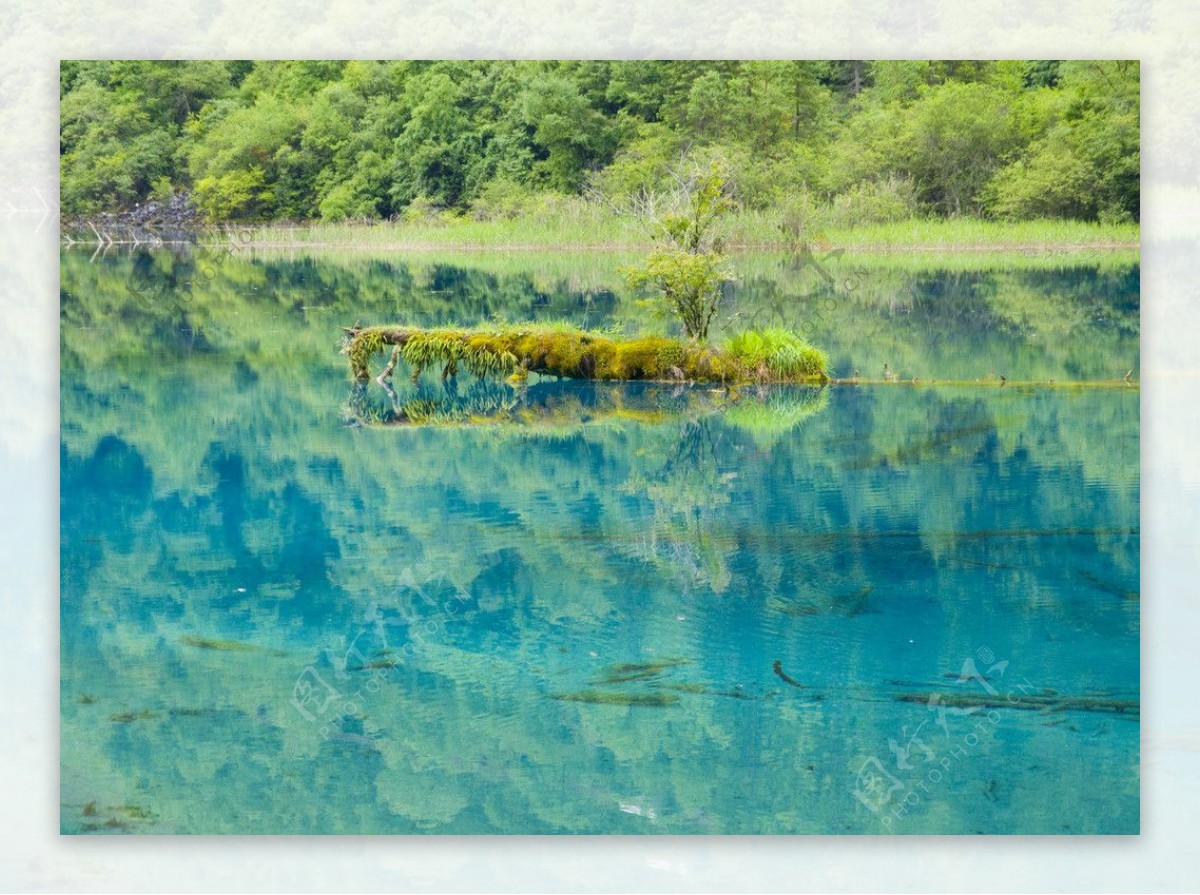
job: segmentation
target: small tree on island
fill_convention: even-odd
[[[722,296],[722,283],[733,279],[733,274],[727,263],[718,224],[734,207],[726,191],[727,177],[715,161],[707,172],[682,183],[676,211],[664,214],[653,223],[653,235],[658,246],[641,266],[623,269],[629,285],[636,288],[651,284],[659,290],[660,296],[653,300],[681,322],[688,337],[699,344],[707,341],[710,325],[718,310]]]

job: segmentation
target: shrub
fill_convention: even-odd
[[[714,163],[707,174],[697,178],[681,196],[682,210],[662,215],[655,222],[655,233],[659,248],[651,254],[643,265],[623,271],[632,287],[651,285],[659,290],[659,306],[681,322],[689,338],[698,343],[706,342],[711,322],[717,312],[722,296],[721,283],[734,278],[726,263],[719,227],[721,221],[734,207],[726,192],[726,177],[718,164]]]
[[[842,228],[907,220],[919,215],[920,207],[912,181],[902,177],[891,176],[882,180],[862,182],[854,185],[833,199],[830,218],[833,227]]]
[[[760,379],[787,379],[803,376],[819,376],[828,366],[828,359],[825,353],[811,345],[800,336],[781,329],[768,329],[759,331],[752,330],[737,334],[727,341],[726,350]]]
[[[419,194],[405,207],[401,215],[404,222],[409,223],[431,224],[441,222],[442,206],[424,194]]]
[[[475,220],[486,221],[513,219],[521,216],[529,211],[533,203],[534,195],[529,189],[512,179],[505,177],[499,177],[488,182],[470,204],[470,214]]]

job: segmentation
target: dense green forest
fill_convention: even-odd
[[[689,166],[722,163],[735,198],[744,208],[826,209],[843,224],[876,223],[919,217],[1067,218],[1120,224],[1139,218],[1139,64],[1135,61],[350,61],[64,61],[60,73],[61,210],[68,215],[118,210],[187,189],[203,215],[216,220],[410,219],[454,213],[482,220],[514,217],[575,196],[630,212],[647,211]]]

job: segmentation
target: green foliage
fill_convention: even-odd
[[[406,86],[404,104],[408,109],[408,119],[395,143],[395,182],[391,191],[392,198],[400,205],[406,204],[417,196],[423,196],[441,206],[455,205],[464,197],[466,169],[472,150],[471,122],[464,107],[465,97],[462,86],[445,73],[436,71],[424,76],[411,79]]]
[[[682,324],[688,337],[701,342],[707,339],[709,327],[718,307],[722,282],[732,279],[732,275],[725,265],[725,256],[718,252],[691,253],[679,250],[659,250],[651,254],[642,266],[629,270],[628,283],[634,287],[651,284],[661,291],[661,296],[666,305]]]
[[[1137,62],[1070,62],[1057,66],[1057,77],[1071,98],[1050,114],[1050,126],[1030,145],[1029,150],[995,175],[984,195],[992,211],[1003,218],[1068,217],[1116,224],[1140,219],[1139,80]]]
[[[196,202],[201,209],[212,218],[217,220],[256,216],[270,197],[263,168],[257,166],[247,169],[240,169],[203,177],[197,181],[194,196]]]
[[[939,211],[952,215],[981,210],[978,195],[1004,157],[1016,144],[1009,97],[1000,90],[987,84],[954,82],[929,92],[914,104],[906,118],[906,127],[899,140],[899,151],[907,161],[899,164],[900,169],[911,176],[923,201]]]
[[[1137,64],[1129,62],[1030,63],[1012,62],[978,63],[882,62],[872,64],[870,83],[857,102],[858,108],[834,141],[829,186],[836,198],[855,185],[891,174],[912,180],[921,208],[948,215],[991,213],[1009,219],[1057,217],[1114,222],[1137,219],[1138,185]]]
[[[296,161],[289,149],[298,144],[302,120],[299,112],[273,96],[266,93],[252,107],[214,110],[213,121],[208,127],[207,139],[193,145],[188,156],[188,167],[195,184],[195,201],[203,213],[215,219],[268,217],[283,211],[282,216],[305,216],[308,208],[291,206],[276,190],[285,185]],[[207,123],[202,117],[196,128]]]
[[[900,216],[987,214],[1009,219],[1051,216],[1118,223],[1139,218],[1139,74],[1136,62],[982,61],[320,61],[66,61],[60,71],[60,160],[63,210],[67,215],[112,210],[188,188],[209,217],[272,220],[320,217],[326,220],[413,218],[413,204],[489,221],[536,215],[563,196],[585,195],[625,214],[652,215],[671,205],[675,169],[720,163],[727,195],[747,211],[765,211],[803,201],[838,226],[895,221]]]
[[[387,162],[371,149],[358,156],[354,172],[349,178],[330,187],[319,203],[319,211],[322,218],[334,221],[349,219],[369,219],[378,218],[386,203],[383,197],[389,179]]]
[[[85,213],[126,206],[163,193],[162,182],[182,179],[176,163],[184,122],[206,105],[225,96],[232,90],[227,63],[166,61],[144,62],[122,61],[63,62],[61,71],[60,164],[63,210]]]
[[[726,345],[727,351],[762,380],[785,380],[819,375],[828,368],[828,357],[824,352],[810,345],[802,337],[782,329],[766,329],[742,332],[730,338]]]
[[[854,184],[829,200],[823,201],[815,194],[805,189],[779,202],[780,229],[792,245],[808,244],[818,239],[829,239],[831,233],[838,230],[914,220],[922,215],[922,207],[916,196],[916,189],[911,180],[896,175],[879,180],[866,180]]]
[[[172,134],[154,124],[145,110],[133,98],[124,98],[103,108],[96,100],[107,95],[101,86],[89,83],[65,97],[62,109],[63,130],[61,140],[62,154],[60,163],[63,206],[87,212],[101,210],[111,204],[128,205],[148,195],[154,183],[174,170]]]
[[[682,145],[677,133],[665,125],[656,122],[640,124],[627,144],[619,151],[610,165],[592,175],[590,182],[592,189],[619,208],[637,211],[657,196],[666,193],[671,187],[671,172],[680,158]]]
[[[706,342],[711,323],[719,307],[722,282],[734,278],[727,264],[718,227],[720,221],[734,206],[725,191],[725,175],[715,162],[706,174],[697,177],[684,193],[682,209],[664,214],[654,222],[655,236],[660,246],[642,265],[626,270],[628,282],[633,288],[649,284],[659,290],[662,305],[681,322],[688,337],[697,342]]]
[[[888,223],[916,218],[922,213],[915,186],[911,180],[896,176],[890,176],[885,178],[856,184],[834,197],[831,206],[829,227],[846,227]]]
[[[173,194],[173,187],[168,177],[161,176],[152,182],[151,187],[150,197],[160,202],[166,202],[170,200]]]
[[[515,219],[531,212],[537,205],[537,193],[513,179],[501,176],[490,181],[480,190],[479,194],[470,204],[471,215],[475,220],[486,221]]]
[[[595,110],[580,92],[577,84],[567,77],[560,75],[544,74],[533,79],[518,99],[515,110],[515,118],[525,129],[532,129],[531,140],[539,159],[533,164],[530,174],[532,182],[560,192],[576,192],[582,187],[585,172],[590,166],[609,162],[615,142],[603,116]]]

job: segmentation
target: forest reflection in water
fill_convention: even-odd
[[[64,252],[62,280],[62,828],[64,832],[1136,832],[1138,820],[1139,477],[1137,388],[1092,390],[846,386],[717,392],[693,387],[534,382],[524,389],[467,382],[353,386],[338,350],[339,325],[402,318],[424,325],[547,316],[587,325],[651,325],[590,260],[521,258],[524,268],[379,259],[232,257],[201,281],[186,256],[157,252],[96,258]],[[842,372],[890,367],[932,378],[1118,379],[1137,364],[1137,266],[1086,266],[1021,270],[943,271],[882,266],[828,309],[816,335]],[[748,260],[734,300],[794,327],[807,304],[771,306],[778,296],[819,290],[767,257]],[[129,283],[164,282],[179,302],[139,301]]]

